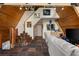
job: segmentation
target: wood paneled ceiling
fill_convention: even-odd
[[[15,27],[18,22],[19,21],[21,17],[24,12],[24,9],[20,10],[19,7],[19,6],[6,5],[3,5],[0,9],[0,28],[4,28],[8,27],[6,28],[13,26]]]
[[[8,41],[6,40],[10,39],[10,29],[9,31],[10,27],[16,27],[16,26],[18,23],[25,10],[24,7],[21,11],[20,8],[19,10],[20,6],[6,5],[2,5],[2,7],[0,9],[0,33],[2,36],[2,41]]]
[[[15,28],[18,23],[25,10],[25,9],[20,10],[19,7],[20,6],[17,6],[13,5],[15,6],[11,5],[3,5],[0,9],[0,33],[1,31],[4,35],[4,31],[6,34],[8,32],[7,28],[8,29],[13,26],[14,26]],[[76,13],[73,7],[71,6],[60,6],[62,7],[58,6],[60,7],[56,7],[56,10],[59,16],[60,16],[60,20],[59,18],[58,21],[62,29],[65,30],[66,28],[70,28],[77,27],[79,28],[79,18]],[[3,37],[6,36],[7,37],[5,34]],[[38,8],[37,6],[36,9]],[[63,10],[61,9],[64,8]],[[9,36],[8,33],[7,35]]]
[[[57,7],[56,12],[57,10],[57,12],[60,17],[60,19],[58,19],[58,21],[60,25],[64,32],[66,30],[64,29],[71,28],[79,28],[79,18],[74,9],[72,6],[65,6],[63,7]],[[63,9],[62,10],[62,8],[63,8]]]

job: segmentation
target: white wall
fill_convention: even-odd
[[[59,18],[58,14],[56,12],[56,8],[40,8],[40,17],[43,18]],[[43,9],[50,9],[50,15],[49,16],[47,15],[48,16],[44,15],[43,14]]]
[[[74,9],[77,15],[79,16],[79,6],[75,7],[74,8]]]
[[[45,38],[44,33],[46,32],[50,33],[52,31],[48,30],[47,29],[47,24],[49,24],[49,21],[50,19],[45,20],[44,18],[43,21],[43,38]],[[59,28],[55,21],[55,19],[51,19],[52,20],[52,24],[56,25],[55,26],[55,30],[58,30]],[[53,30],[52,32],[54,32]]]
[[[30,35],[32,38],[32,40],[34,35],[33,32],[34,31],[33,28],[34,24],[41,19],[39,18],[37,18],[33,15],[36,15],[34,14],[39,12],[39,9],[36,11],[35,12],[27,21],[26,19],[25,26],[25,32],[29,34],[27,35]],[[32,26],[33,27],[28,28],[27,26],[27,22],[31,22]]]
[[[45,18],[59,18],[58,14],[56,13],[56,9],[54,8],[40,8],[36,11],[35,11],[33,15],[27,20],[26,19],[25,26],[25,32],[29,34],[27,35],[30,35],[33,39],[34,36],[33,30],[34,31],[33,29],[35,25],[40,19]],[[43,9],[50,9],[51,11],[51,15],[47,16],[44,16],[43,13]],[[32,27],[28,28],[27,27],[27,22],[31,22],[32,23]],[[40,17],[36,17],[35,14],[35,13],[38,14],[40,14]]]
[[[21,32],[22,34],[24,30],[24,23],[26,19],[27,21],[27,18],[35,11],[25,11],[18,24],[16,27],[16,30],[18,27],[18,34],[19,36]]]

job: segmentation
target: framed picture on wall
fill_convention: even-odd
[[[43,15],[50,16],[50,9],[43,9]]]

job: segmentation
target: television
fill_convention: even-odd
[[[79,44],[79,29],[66,29],[66,37],[69,39],[70,43],[75,44],[73,45],[78,44]]]
[[[46,16],[50,16],[50,9],[43,9],[43,15]]]

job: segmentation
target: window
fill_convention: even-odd
[[[27,22],[27,27],[31,27],[31,22]]]
[[[54,24],[47,24],[47,30],[55,30]]]

